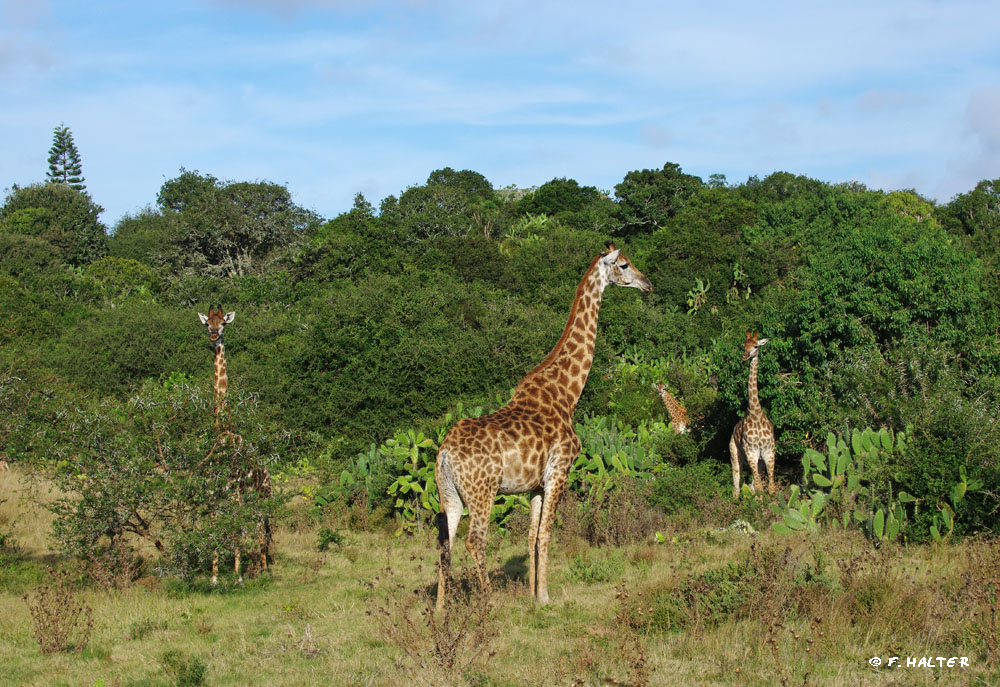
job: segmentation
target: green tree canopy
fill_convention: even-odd
[[[196,274],[232,277],[265,272],[279,258],[303,240],[305,233],[319,224],[319,218],[312,212],[294,204],[286,187],[268,182],[222,182],[212,176],[182,169],[179,176],[164,183],[157,198],[162,214],[146,213],[130,219],[116,231],[116,237],[131,248],[116,248],[124,257],[127,250],[139,251],[153,262],[165,263]],[[138,254],[126,256],[143,259]]]
[[[632,171],[627,173],[623,181],[615,187],[615,194],[619,203],[621,227],[619,232],[624,235],[650,233],[663,226],[669,218],[673,217],[703,185],[702,181],[699,177],[683,173],[679,165],[667,162],[661,170],[650,170]]]
[[[49,183],[20,187],[15,186],[0,209],[0,233],[27,235],[47,242],[53,246],[63,262],[76,266],[83,266],[106,254],[107,238],[105,228],[98,217],[104,209],[92,201],[88,194],[61,183]]]

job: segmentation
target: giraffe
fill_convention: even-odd
[[[759,462],[764,461],[768,474],[768,492],[773,494],[775,490],[774,467],[775,436],[773,426],[760,404],[757,387],[757,379],[759,348],[769,342],[768,338],[758,339],[757,333],[747,331],[744,345],[743,362],[750,360],[748,387],[748,408],[746,416],[737,422],[730,441],[730,451],[733,476],[733,498],[738,500],[740,492],[740,462],[748,464],[753,478],[754,492],[763,491],[763,485],[760,477]]]
[[[198,313],[199,320],[207,327],[209,338],[214,350],[214,422],[221,443],[231,443],[238,447],[242,447],[243,437],[222,425],[228,382],[223,336],[224,327],[235,319],[235,311],[224,313],[219,305],[213,310],[210,306],[208,316]],[[234,459],[229,468],[228,487],[241,504],[245,495],[252,492],[265,499],[271,496],[271,483],[269,471],[261,464],[250,466],[242,465]],[[258,524],[258,543],[260,547],[261,570],[267,571],[267,556],[271,539],[269,522],[265,516]],[[234,551],[234,571],[238,583],[242,584],[240,546],[235,546]],[[217,584],[219,555],[217,550],[213,555],[211,584]]]
[[[687,411],[667,389],[663,383],[658,382],[653,385],[653,389],[659,393],[671,419],[671,424],[674,431],[678,434],[686,433],[689,429],[689,417]]]
[[[464,505],[468,507],[470,523],[465,545],[475,565],[480,585],[489,585],[485,569],[486,532],[491,509],[497,494],[530,493],[529,585],[539,604],[548,604],[547,577],[548,551],[556,508],[572,464],[582,447],[573,427],[573,414],[592,366],[598,315],[603,292],[608,283],[637,288],[646,293],[653,291],[649,280],[609,241],[607,251],[595,257],[580,281],[563,334],[546,358],[519,382],[509,403],[493,414],[461,420],[450,429],[436,455],[436,478],[441,507],[437,522],[440,551],[437,609],[444,607],[451,550]]]

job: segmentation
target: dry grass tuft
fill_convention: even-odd
[[[498,596],[491,585],[481,585],[472,568],[467,568],[449,583],[449,597],[445,609],[440,612],[435,611],[435,596],[430,588],[414,588],[393,580],[395,576],[391,567],[387,567],[375,584],[386,587],[368,614],[375,620],[381,638],[399,649],[409,665],[410,674],[422,683],[434,687],[443,681],[451,682],[470,672],[482,670],[495,654],[491,647],[500,632],[497,616]],[[418,565],[418,572],[423,573],[423,565]]]

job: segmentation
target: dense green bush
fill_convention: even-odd
[[[236,499],[231,479],[234,469],[243,471],[277,461],[289,442],[262,418],[254,396],[231,392],[220,425],[236,429],[243,441],[225,440],[214,425],[214,397],[209,387],[191,385],[176,375],[163,384],[147,384],[123,403],[107,402],[64,410],[59,434],[53,439],[50,474],[63,495],[50,506],[56,515],[53,534],[64,549],[83,558],[132,551],[139,539],[157,543],[183,576],[206,568],[216,551],[227,557],[237,546],[254,551],[260,523],[275,516],[279,497],[249,490]]]
[[[854,427],[914,427],[907,452],[885,469],[888,482],[931,507],[907,513],[911,526],[926,532],[961,467],[984,487],[967,495],[956,533],[997,528],[1000,454],[1000,348],[997,344],[997,182],[986,181],[942,206],[907,191],[886,194],[855,184],[830,184],[784,172],[731,185],[716,176],[705,183],[668,162],[662,168],[628,172],[612,197],[565,177],[532,190],[496,189],[478,172],[444,168],[375,207],[359,194],[352,209],[325,223],[291,202],[288,189],[265,182],[228,182],[187,170],[165,183],[152,206],[120,221],[109,239],[97,219],[100,209],[85,194],[49,186],[14,188],[0,212],[0,370],[51,394],[51,407],[23,413],[15,400],[45,398],[14,381],[4,401],[9,441],[25,455],[50,459],[70,408],[120,408],[147,385],[179,373],[208,387],[212,353],[194,313],[217,303],[238,315],[226,338],[231,392],[254,395],[262,418],[296,441],[281,456],[316,458],[333,475],[358,468],[358,454],[410,430],[431,437],[457,403],[493,409],[558,340],[584,270],[612,236],[655,286],[651,295],[611,287],[603,300],[592,373],[577,409],[585,434],[603,418],[610,440],[629,427],[644,454],[665,468],[645,479],[652,500],[667,513],[687,513],[728,483],[728,438],[746,403],[748,365],[739,358],[744,331],[755,330],[773,341],[760,356],[759,394],[776,428],[779,474],[786,484],[799,480],[799,457],[830,431],[844,434]],[[335,497],[385,509],[397,466],[379,463]],[[650,383],[665,381],[692,415],[692,432],[683,436],[648,430],[666,417]]]
[[[106,229],[98,218],[103,209],[93,202],[86,192],[75,190],[66,184],[50,183],[21,187],[15,186],[0,208],[0,233],[30,236],[46,242],[54,249],[62,261],[73,266],[82,266],[106,254]]]

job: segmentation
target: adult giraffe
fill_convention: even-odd
[[[485,567],[485,539],[490,512],[497,494],[531,493],[531,513],[529,535],[529,586],[540,604],[548,603],[547,580],[548,551],[556,508],[570,469],[582,445],[573,428],[573,414],[591,369],[599,308],[605,286],[613,284],[652,292],[650,281],[609,241],[606,251],[593,259],[577,289],[563,334],[547,357],[519,382],[509,403],[494,414],[460,420],[446,435],[437,454],[436,475],[441,511],[438,517],[440,555],[437,609],[444,607],[451,549],[464,504],[469,509],[470,524],[465,544],[474,562],[480,584],[488,585]]]
[[[758,395],[757,379],[759,348],[768,343],[769,338],[759,339],[757,334],[747,331],[745,339],[743,361],[750,360],[748,384],[748,407],[746,416],[737,422],[730,440],[730,449],[733,478],[733,498],[738,500],[740,492],[740,463],[745,463],[749,466],[753,479],[754,492],[763,492],[763,486],[759,472],[759,462],[763,461],[768,473],[768,492],[773,494],[775,490],[774,467],[775,438],[773,425],[761,406]]]
[[[222,425],[228,381],[223,335],[224,326],[234,320],[235,312],[224,313],[221,306],[210,307],[208,316],[198,313],[199,320],[207,327],[209,339],[214,349],[214,420],[221,442],[233,443],[238,447],[242,446],[243,440],[241,436]],[[229,465],[228,487],[241,504],[246,494],[253,492],[260,498],[270,498],[272,491],[270,475],[265,464],[247,466],[239,462],[240,451],[236,451],[234,461]],[[267,572],[267,561],[271,540],[270,522],[265,515],[257,524],[261,570]],[[234,571],[238,583],[242,583],[241,564],[241,550],[238,544],[234,549]],[[218,577],[218,550],[213,554],[211,584],[216,585]]]

